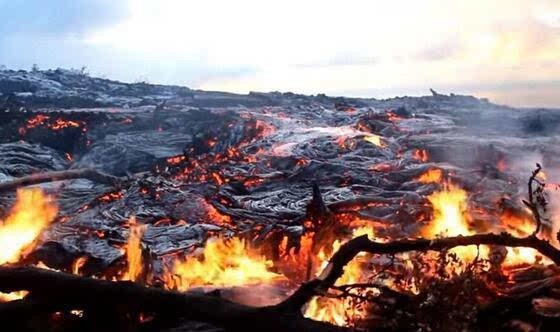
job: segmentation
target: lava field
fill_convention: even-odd
[[[0,300],[0,317],[18,323],[24,331],[352,331],[547,331],[557,326],[560,315],[560,256],[558,239],[560,204],[556,182],[560,175],[560,111],[549,109],[516,109],[469,96],[437,94],[381,100],[274,93],[239,95],[141,83],[129,84],[88,77],[69,70],[34,72],[0,71]]]

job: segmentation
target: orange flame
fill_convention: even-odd
[[[22,256],[27,248],[32,245],[43,229],[49,225],[57,215],[58,209],[52,198],[44,193],[41,189],[22,189],[17,191],[17,197],[16,202],[10,212],[9,216],[4,220],[0,226],[0,264],[11,263],[17,262]]]
[[[427,197],[433,207],[434,213],[434,217],[430,224],[421,230],[422,236],[429,239],[439,236],[449,237],[474,235],[475,231],[471,230],[467,221],[467,201],[467,193],[463,190],[450,184],[446,184],[443,191],[433,193]],[[477,246],[467,246],[454,248],[451,252],[456,254],[464,262],[472,261],[477,255],[478,251]],[[487,247],[481,246],[483,250],[482,254],[486,255]]]
[[[7,263],[14,263],[20,260],[25,251],[30,249],[42,230],[51,223],[54,219],[58,211],[57,207],[50,196],[44,194],[41,189],[22,189],[17,191],[16,203],[11,210],[9,215],[0,225],[0,265]],[[10,293],[0,293],[0,301],[10,301],[20,299],[27,295],[27,291],[19,291]]]
[[[142,260],[142,245],[141,240],[147,226],[136,223],[136,216],[131,216],[129,220],[130,230],[128,241],[126,246],[126,250],[127,264],[128,270],[123,279],[126,280],[136,281],[141,274],[143,269]]]
[[[76,275],[80,275],[80,271],[81,269],[86,263],[88,259],[88,257],[87,256],[83,256],[78,258],[73,262],[72,267],[72,274]]]
[[[367,308],[362,307],[357,308],[347,301],[340,299],[321,297],[313,297],[305,309],[304,316],[308,318],[329,323],[340,326],[349,326],[354,321],[367,317]],[[360,282],[362,277],[362,263],[361,259],[365,255],[361,253],[344,268],[344,274],[336,282],[335,286],[354,284]],[[364,226],[353,230],[353,237],[364,235],[368,235],[371,240],[375,239],[373,227]],[[319,273],[327,267],[329,260],[322,249],[317,256],[321,263],[321,267],[317,273]],[[342,244],[338,239],[333,243],[332,252],[337,252]]]
[[[208,240],[205,246],[203,254],[203,258],[189,257],[184,262],[176,262],[173,268],[173,273],[177,278],[176,282],[167,283],[171,287],[176,286],[179,290],[183,291],[195,286],[236,286],[261,283],[267,281],[280,280],[285,278],[283,276],[269,271],[274,263],[246,245],[245,241],[237,238],[226,239],[222,238]]]
[[[513,213],[511,210],[505,210],[500,216],[500,223],[516,236],[522,237],[531,234],[535,229],[536,225],[534,221],[527,217]]]

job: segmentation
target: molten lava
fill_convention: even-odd
[[[413,152],[413,158],[419,161],[426,162],[429,160],[429,155],[427,151],[422,149],[415,149]]]
[[[22,256],[27,249],[32,245],[43,229],[51,223],[57,215],[58,209],[52,198],[44,193],[41,189],[23,189],[17,191],[17,199],[7,218],[0,224],[0,264],[11,263],[17,262]]]
[[[381,141],[381,137],[377,135],[370,135],[365,137],[364,136],[364,140],[379,147],[385,147],[386,145]]]
[[[190,257],[183,261],[176,262],[173,268],[173,273],[177,278],[167,285],[171,288],[177,288],[183,291],[195,286],[239,286],[285,279],[282,275],[269,271],[269,269],[273,266],[273,262],[267,259],[256,251],[248,247],[245,241],[237,238],[226,239],[222,238],[218,238],[208,240],[204,248],[203,257],[199,258],[194,257]]]
[[[442,182],[443,178],[443,173],[441,169],[430,169],[424,173],[416,179],[418,182],[425,183],[438,183]]]

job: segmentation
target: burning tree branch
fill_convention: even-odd
[[[522,238],[517,238],[507,233],[495,234],[480,234],[469,236],[459,236],[432,240],[422,239],[407,239],[381,243],[372,241],[365,235],[353,239],[342,245],[338,251],[333,255],[328,264],[319,276],[303,286],[285,301],[283,305],[306,304],[313,296],[325,294],[343,274],[345,266],[356,256],[362,252],[374,254],[394,254],[412,251],[437,251],[448,250],[458,246],[479,245],[495,245],[511,247],[527,247],[535,249],[552,260],[555,264],[560,265],[560,251],[555,248],[547,241],[539,239],[533,235]]]
[[[280,305],[289,307],[306,304],[313,296],[327,294],[328,290],[335,288],[344,292],[353,285],[334,286],[335,282],[343,275],[345,266],[360,253],[365,252],[372,254],[383,254],[392,255],[412,251],[440,251],[449,250],[459,246],[480,245],[486,245],[533,248],[553,261],[556,265],[560,265],[560,251],[553,246],[546,240],[539,239],[537,235],[542,225],[542,217],[539,211],[539,207],[547,205],[543,195],[544,184],[535,179],[542,169],[538,163],[537,168],[533,171],[528,183],[529,191],[529,202],[523,201],[531,210],[537,225],[536,229],[530,236],[519,238],[505,232],[498,234],[493,233],[441,238],[432,240],[424,239],[405,239],[382,243],[372,241],[365,235],[353,239],[344,244],[340,248],[331,258],[328,264],[317,278],[308,282],[301,287],[289,298]],[[377,286],[363,284],[358,286],[364,288],[373,288]],[[538,188],[534,190],[533,183],[538,183]]]

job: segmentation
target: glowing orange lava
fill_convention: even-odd
[[[384,142],[382,142],[381,137],[377,135],[369,135],[365,137],[364,136],[364,140],[379,147],[384,147],[386,146]]]
[[[427,151],[423,149],[415,149],[413,152],[413,158],[419,161],[426,162],[429,160],[429,155]]]
[[[416,181],[423,183],[438,183],[442,182],[443,178],[443,173],[441,169],[430,169],[424,173],[420,176],[416,178]]]

